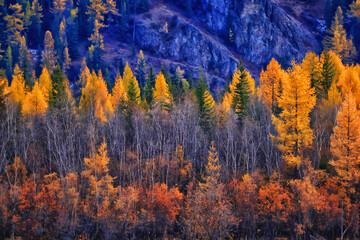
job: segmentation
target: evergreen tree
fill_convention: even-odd
[[[331,61],[332,57],[328,52],[329,51],[324,51],[321,57],[322,62],[321,73],[320,81],[319,83],[322,94],[324,94],[326,97],[328,94],[328,92],[334,81],[335,73],[335,66],[333,62]]]
[[[148,75],[147,80],[144,91],[144,96],[146,101],[150,108],[152,107],[153,99],[153,95],[155,84],[155,75],[153,73],[153,69],[154,68],[150,67]]]
[[[232,108],[237,115],[240,121],[245,117],[249,100],[249,96],[251,92],[250,89],[247,73],[241,61],[239,66],[238,69],[236,69],[233,76],[232,89]]]
[[[43,15],[42,13],[43,9],[38,0],[33,0],[31,9],[32,7],[33,14],[31,17],[31,23],[29,31],[29,35],[28,35],[30,42],[34,43],[34,46],[39,46],[39,45],[41,42],[42,37],[41,35],[42,31],[41,27]]]
[[[105,49],[103,41],[103,36],[99,33],[100,26],[97,21],[96,19],[95,22],[95,31],[91,36],[89,39],[91,43],[91,45],[89,48],[89,52],[88,65],[91,70],[102,70],[104,66],[103,57],[103,56]]]
[[[142,50],[140,50],[140,52],[138,56],[137,65],[136,69],[135,70],[135,75],[137,80],[138,80],[141,91],[144,87],[147,79],[147,68],[146,64]]]
[[[9,45],[7,49],[5,57],[6,65],[6,75],[7,79],[11,80],[13,69],[13,64],[12,49],[10,45]]]
[[[201,69],[200,70],[200,75],[197,86],[196,87],[195,93],[197,100],[198,109],[199,115],[201,122],[201,126],[204,131],[207,132],[211,129],[213,121],[214,115],[215,105],[216,107],[215,102],[208,90],[207,91],[208,86],[203,76]]]
[[[63,109],[67,107],[70,102],[71,98],[71,94],[69,89],[69,85],[66,78],[65,74],[61,71],[60,66],[57,66],[54,70],[51,76],[52,82],[52,89],[49,95],[49,106],[53,109]]]

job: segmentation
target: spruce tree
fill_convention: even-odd
[[[328,94],[328,92],[334,80],[335,75],[336,71],[334,63],[331,60],[331,55],[326,51],[324,51],[322,55],[322,66],[321,70],[320,87],[322,92],[326,97]]]
[[[150,67],[148,76],[144,91],[144,96],[146,100],[146,101],[150,108],[152,107],[153,97],[154,90],[155,84],[155,75],[153,73],[153,69],[154,68]]]
[[[147,74],[147,68],[143,52],[140,49],[140,52],[138,56],[137,65],[136,69],[135,70],[135,75],[137,80],[138,80],[141,91],[144,87],[146,82]]]
[[[249,101],[250,90],[249,83],[247,77],[247,73],[241,61],[240,60],[240,64],[237,70],[234,74],[234,77],[237,78],[235,82],[233,95],[232,102],[232,107],[234,111],[237,115],[240,121],[245,117],[248,103]],[[234,84],[234,79],[233,82]]]

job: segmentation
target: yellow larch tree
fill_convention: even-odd
[[[4,17],[5,22],[6,20],[6,25],[7,41],[9,45],[14,46],[15,46],[21,42],[21,36],[24,29],[24,22],[23,24],[24,17],[24,13],[22,10],[22,6],[17,3],[9,6],[9,9],[11,9],[13,13],[8,15]]]
[[[43,69],[41,74],[39,78],[39,87],[43,93],[44,97],[49,101],[49,97],[52,90],[52,80],[48,71],[46,67],[46,65]]]
[[[360,178],[360,131],[360,112],[357,108],[355,99],[350,91],[346,95],[341,107],[336,118],[337,124],[334,128],[334,132],[331,138],[331,152],[334,159],[329,162],[335,169],[339,177],[344,180],[350,182],[354,183],[358,183]]]
[[[118,109],[118,108],[121,104],[125,104],[128,99],[126,90],[125,89],[121,75],[118,73],[116,77],[115,84],[112,90],[111,100],[114,110]]]
[[[311,81],[311,87],[314,87],[317,94],[319,92],[321,88],[319,85],[320,76],[321,72],[320,73],[321,66],[320,57],[313,52],[308,52],[310,53],[307,53],[301,64],[301,68],[306,71],[307,71],[310,77]]]
[[[14,73],[12,81],[10,86],[8,90],[9,94],[9,98],[12,103],[16,105],[21,104],[25,97],[26,92],[25,85],[25,81],[23,77],[23,73],[20,69],[18,65],[16,65],[14,71]]]
[[[84,57],[82,61],[80,72],[78,85],[79,84],[81,84],[82,87],[86,87],[85,86],[87,82],[89,78],[90,80],[91,74],[91,73],[88,67],[86,62],[86,58]]]
[[[338,85],[341,89],[342,94],[344,95],[348,93],[350,91],[352,94],[358,106],[360,103],[360,82],[359,73],[360,67],[350,66],[346,67],[345,71],[341,74],[339,78]]]
[[[58,59],[57,50],[56,52],[54,44],[55,42],[52,35],[50,31],[46,31],[44,41],[44,50],[42,54],[44,59],[43,61],[43,65],[47,67],[47,69],[51,72],[53,71],[57,63]]]
[[[38,82],[35,82],[35,84],[31,92],[27,93],[22,106],[22,114],[25,116],[33,116],[43,115],[47,110],[48,106],[48,102],[41,89]]]
[[[170,104],[171,102],[171,95],[169,89],[169,87],[162,72],[159,72],[159,73],[156,78],[155,86],[154,97],[155,104],[160,104],[162,107]]]
[[[310,119],[309,114],[315,105],[316,101],[315,91],[311,86],[311,81],[307,72],[302,69],[300,65],[293,63],[292,69],[290,69],[288,73],[289,77],[285,78],[282,95],[279,99],[279,107],[283,110],[278,117],[273,116],[273,122],[279,135],[273,138],[277,143],[279,148],[282,152],[287,163],[291,166],[297,166],[301,165],[301,157],[302,151],[311,145],[313,140],[313,131],[310,127]]]
[[[91,77],[87,82],[84,88],[83,88],[79,106],[80,111],[85,114],[89,114],[102,122],[106,122],[112,117],[113,113],[113,108],[111,102],[111,96],[108,92],[106,83],[103,78],[101,71],[100,71],[98,77],[94,70]]]
[[[286,73],[283,69],[282,71],[281,65],[273,58],[270,62],[266,69],[266,71],[262,71],[260,75],[260,90],[262,98],[264,102],[271,110],[274,113],[278,105],[278,98],[280,97],[281,91],[281,83],[283,78]]]
[[[112,207],[115,207],[115,201],[117,200],[117,196],[118,188],[115,188],[113,185],[114,178],[109,174],[109,170],[108,165],[110,160],[107,154],[107,145],[104,139],[104,141],[99,148],[99,149],[91,154],[89,158],[85,158],[84,160],[86,168],[87,169],[82,172],[82,176],[88,181],[88,186],[87,191],[86,198],[83,204],[84,206],[85,213],[96,220],[99,221],[108,219],[113,211]]]

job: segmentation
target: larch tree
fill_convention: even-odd
[[[195,93],[197,101],[198,111],[201,123],[201,126],[205,132],[209,131],[211,129],[214,117],[215,109],[216,105],[214,100],[212,96],[208,90],[208,86],[204,78],[201,69],[200,71],[200,75],[197,86],[196,87]]]
[[[262,98],[265,104],[270,108],[273,113],[275,113],[278,107],[278,98],[280,97],[281,93],[281,83],[283,78],[286,73],[285,71],[281,69],[281,65],[274,59],[272,59],[266,69],[266,71],[262,71],[260,75],[260,89]]]
[[[53,70],[54,70],[58,60],[58,56],[54,46],[55,41],[54,40],[50,31],[46,31],[45,35],[44,44],[43,59],[43,64],[44,68],[46,66],[49,72],[53,72]]]
[[[46,111],[48,107],[48,102],[41,89],[38,82],[35,82],[35,84],[31,92],[27,93],[23,102],[22,109],[22,114],[25,116],[33,116],[43,115]]]
[[[89,0],[89,4],[90,3],[87,7],[87,11],[86,13],[89,17],[88,16],[88,20],[90,24],[91,29],[95,29],[93,30],[95,33],[97,26],[95,25],[98,25],[98,29],[106,27],[105,26],[104,20],[105,18],[105,14],[109,13],[108,12],[108,10],[106,6],[103,2],[103,0]]]
[[[111,99],[114,110],[116,110],[120,108],[125,107],[125,105],[128,99],[127,94],[127,92],[124,86],[122,77],[121,76],[118,72],[115,80],[115,84],[112,90],[112,92]]]
[[[99,149],[91,154],[89,158],[85,158],[84,160],[86,168],[81,175],[86,179],[88,183],[88,187],[86,189],[87,194],[83,204],[84,204],[85,212],[90,217],[99,222],[108,220],[110,214],[115,211],[113,210],[117,196],[118,189],[113,185],[114,179],[109,172],[109,163],[110,159],[107,155],[107,145],[104,139],[104,141],[99,148]]]
[[[320,74],[320,69],[321,65],[320,60],[318,54],[317,56],[314,52],[311,52],[307,53],[301,64],[301,68],[306,71],[307,71],[310,77],[311,81],[311,87],[315,88],[315,91],[318,96],[319,96],[320,92],[319,86]]]
[[[80,84],[82,87],[86,87],[85,86],[87,82],[89,78],[90,80],[91,74],[91,73],[88,67],[87,66],[86,59],[84,56],[81,66],[79,78],[79,82],[76,84]]]
[[[43,69],[41,74],[39,78],[39,87],[41,90],[45,98],[49,101],[50,94],[52,90],[52,80],[49,72],[45,66]]]
[[[347,35],[343,25],[344,23],[343,16],[343,12],[340,6],[339,6],[336,12],[335,17],[331,25],[331,28],[327,30],[327,35],[324,39],[323,44],[326,50],[330,50],[339,55],[344,63],[347,64],[352,63],[355,58],[356,58],[357,54],[356,50],[351,39],[347,39]]]
[[[159,73],[156,78],[154,94],[153,95],[155,104],[160,106],[160,107],[165,109],[169,108],[172,100],[168,85],[162,72],[159,72]]]
[[[4,19],[7,23],[6,25],[7,39],[8,44],[13,47],[20,43],[21,39],[21,35],[24,29],[24,25],[23,21],[24,17],[24,13],[22,11],[22,6],[17,3],[13,5],[10,5],[9,9],[12,11],[12,14],[5,16]]]
[[[297,166],[301,165],[301,157],[303,150],[310,146],[313,140],[313,131],[310,127],[310,119],[309,115],[316,102],[315,90],[311,86],[311,80],[307,71],[305,71],[297,64],[293,63],[292,69],[289,70],[288,77],[284,79],[283,90],[282,95],[279,99],[279,106],[282,110],[278,117],[273,116],[273,122],[279,135],[274,138],[278,144],[278,148],[281,150],[286,161],[291,166]]]
[[[340,86],[342,94],[344,95],[348,93],[349,92],[351,92],[358,106],[360,103],[360,68],[357,66],[350,66],[346,68],[346,70],[339,76],[338,86]]]
[[[108,92],[106,83],[103,78],[101,71],[100,71],[98,77],[94,70],[91,77],[88,81],[85,86],[82,90],[82,95],[80,101],[79,107],[81,112],[85,114],[85,115],[90,114],[90,116],[102,122],[106,122],[112,117],[113,113],[113,108],[111,102],[111,96]]]
[[[354,17],[356,17],[359,21],[360,19],[360,0],[354,0],[350,5],[350,11]]]
[[[334,159],[329,162],[335,169],[339,177],[343,180],[347,182],[354,183],[358,183],[360,179],[360,137],[360,112],[357,108],[355,98],[353,97],[351,92],[348,92],[345,97],[336,119],[337,124],[334,128],[334,132],[331,138],[331,152]]]
[[[23,76],[23,72],[20,69],[18,65],[16,65],[14,71],[13,79],[9,88],[9,98],[12,103],[16,105],[18,105],[22,103],[25,97],[26,92],[25,85],[25,81]]]
[[[145,85],[147,78],[147,67],[143,52],[141,49],[140,52],[138,56],[137,65],[135,71],[135,75],[137,80],[138,80],[140,88],[143,89]]]

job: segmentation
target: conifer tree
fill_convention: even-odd
[[[309,73],[309,75],[311,79],[311,87],[315,89],[316,94],[319,96],[320,92],[319,86],[320,76],[320,71],[321,65],[319,57],[313,52],[308,52],[310,53],[307,53],[301,64],[301,68]]]
[[[281,65],[274,59],[272,59],[267,67],[266,71],[262,71],[260,77],[260,89],[264,103],[270,108],[273,113],[277,112],[278,104],[278,99],[280,96],[281,86],[281,82],[284,77],[286,73],[285,71],[281,69]]]
[[[161,108],[168,108],[172,100],[168,85],[162,72],[159,72],[159,73],[156,78],[155,87],[153,95],[155,104],[160,105]]]
[[[88,67],[87,66],[86,60],[84,56],[81,66],[79,78],[79,83],[77,84],[81,84],[82,87],[86,87],[85,86],[88,80],[91,76],[91,73]]]
[[[335,54],[339,55],[344,63],[347,64],[351,63],[356,58],[357,54],[356,50],[351,39],[347,39],[346,31],[343,26],[344,22],[343,21],[343,12],[341,8],[342,7],[338,7],[333,21],[330,29],[327,30],[327,35],[324,39],[323,43],[325,50],[332,50]]]
[[[21,70],[23,71],[24,77],[26,84],[26,85],[31,86],[34,84],[32,82],[31,84],[32,72],[32,68],[31,63],[30,52],[27,47],[26,42],[26,40],[24,36],[22,36],[21,41],[19,52],[20,54],[19,59],[20,57],[20,62],[19,62]]]
[[[89,16],[88,19],[91,29],[93,29],[93,32],[96,32],[96,28],[98,28],[98,30],[105,27],[104,21],[105,17],[105,13],[106,15],[108,12],[108,10],[106,6],[103,2],[102,0],[89,0],[89,5],[87,6],[87,10],[86,14]]]
[[[279,106],[283,110],[278,117],[273,116],[273,122],[279,135],[274,139],[277,141],[278,147],[281,150],[286,161],[291,166],[301,166],[301,155],[304,149],[305,149],[311,145],[313,140],[313,131],[310,127],[310,119],[309,115],[316,102],[315,90],[311,86],[311,80],[308,72],[303,70],[299,65],[293,63],[292,69],[289,70],[288,77],[284,79],[283,90],[282,95],[279,99]]]
[[[89,54],[88,65],[91,70],[97,70],[95,71],[101,70],[104,66],[103,60],[103,56],[105,49],[103,41],[103,36],[99,33],[100,25],[96,19],[95,21],[95,30],[94,32],[89,39],[90,43],[91,41],[91,45],[89,48]]]
[[[31,23],[28,36],[31,41],[35,43],[35,46],[38,46],[41,42],[42,37],[41,36],[41,27],[43,15],[42,13],[43,9],[41,5],[38,0],[34,0],[32,3],[32,5],[31,9],[33,13],[33,14],[30,19],[31,21]]]
[[[12,76],[13,68],[13,61],[12,50],[11,46],[8,46],[5,56],[6,66],[6,74],[7,78],[11,80]]]
[[[140,50],[140,52],[138,56],[137,65],[136,69],[135,70],[135,74],[137,81],[138,79],[140,89],[143,89],[145,85],[147,78],[147,66],[145,60],[144,55],[142,50]]]
[[[57,66],[54,71],[51,75],[52,85],[52,89],[49,96],[49,106],[53,109],[59,109],[59,110],[67,108],[73,105],[73,101],[69,86],[68,80],[63,72],[61,71],[60,66]]]
[[[9,88],[9,92],[10,94],[9,98],[12,103],[16,105],[18,105],[22,103],[25,97],[26,92],[25,85],[25,81],[23,76],[23,72],[20,69],[18,65],[15,65],[14,73],[12,79],[11,84]]]
[[[354,0],[350,5],[350,11],[354,17],[356,17],[359,21],[360,19],[360,0]]]
[[[231,104],[232,108],[237,115],[239,120],[241,121],[245,116],[247,108],[247,105],[249,101],[249,96],[251,92],[250,88],[250,84],[248,80],[248,74],[245,69],[241,61],[239,66],[235,71],[233,76],[233,80],[229,87],[230,87],[232,99],[232,103]]]
[[[197,86],[195,92],[195,93],[197,100],[198,109],[199,115],[201,122],[201,126],[205,132],[210,130],[212,126],[214,115],[215,107],[216,105],[214,100],[208,90],[207,91],[208,86],[203,76],[201,69],[200,70],[200,75]]]
[[[54,46],[54,40],[50,31],[46,31],[45,35],[44,44],[44,51],[42,55],[44,60],[43,63],[43,67],[45,67],[46,66],[49,72],[53,72],[58,60],[58,56]]]
[[[46,65],[43,69],[41,74],[39,78],[39,87],[41,90],[46,100],[49,101],[49,98],[52,91],[52,80],[50,75],[46,67]]]
[[[126,65],[124,69],[123,78],[123,83],[128,95],[128,100],[133,103],[140,104],[140,99],[141,101],[140,94],[140,89],[138,83],[138,82],[131,69],[129,66],[128,62],[126,62]]]
[[[98,77],[93,70],[91,77],[87,82],[85,86],[82,90],[82,95],[80,101],[79,107],[81,112],[86,115],[90,114],[89,115],[94,118],[104,123],[108,121],[112,117],[113,113],[113,108],[111,102],[111,96],[108,92],[107,86],[103,78],[101,71],[100,71]]]
[[[321,56],[321,73],[319,83],[319,87],[321,92],[326,96],[335,79],[335,64],[330,60],[332,60],[332,56],[330,55],[328,51],[324,51]]]
[[[38,82],[35,82],[35,84],[31,92],[27,93],[22,106],[22,114],[25,116],[34,116],[41,115],[45,113],[48,107],[48,103],[40,87]]]
[[[339,177],[343,180],[347,182],[354,183],[358,183],[360,179],[360,157],[359,159],[360,151],[360,111],[357,109],[355,100],[351,92],[348,92],[337,116],[336,120],[337,124],[334,128],[334,132],[331,138],[331,152],[334,158],[330,163],[335,169]]]
[[[17,46],[21,41],[21,35],[24,29],[24,25],[23,21],[24,17],[24,13],[22,11],[22,6],[17,3],[14,5],[10,5],[9,9],[13,12],[9,15],[4,17],[4,18],[7,23],[6,27],[7,39],[8,44],[13,47]]]
[[[150,67],[148,75],[147,80],[144,91],[144,96],[146,101],[150,108],[152,107],[153,98],[153,94],[155,86],[155,75],[153,73],[153,69],[154,68]]]
[[[125,107],[125,105],[128,99],[126,90],[123,83],[123,80],[119,72],[118,72],[115,80],[115,84],[113,89],[112,90],[112,94],[111,99],[114,110],[118,109],[122,107]]]
[[[340,76],[337,85],[341,87],[341,92],[345,95],[349,92],[351,92],[353,97],[358,105],[360,104],[360,75],[359,77],[360,68],[357,66],[350,66],[346,68],[346,69]]]

